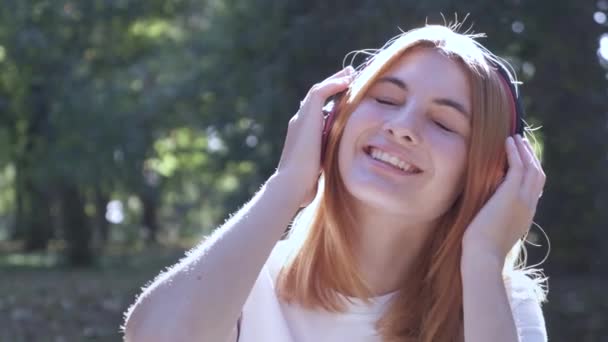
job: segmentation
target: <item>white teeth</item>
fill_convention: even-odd
[[[402,170],[407,172],[411,172],[415,170],[414,166],[402,160],[395,156],[379,150],[372,147],[370,154],[374,159],[379,160],[392,165]]]

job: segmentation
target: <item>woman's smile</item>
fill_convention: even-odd
[[[408,176],[413,176],[421,174],[423,171],[413,163],[405,160],[401,157],[377,147],[371,146],[367,146],[363,151],[366,159],[374,170],[380,170],[383,174],[387,173],[401,177]]]

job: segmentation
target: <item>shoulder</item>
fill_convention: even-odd
[[[275,280],[282,267],[285,266],[292,257],[295,256],[296,249],[292,241],[288,240],[279,240],[276,244],[270,254],[266,262],[265,267],[269,273],[272,279]]]
[[[289,256],[290,247],[285,241],[279,241],[274,247],[259,274],[255,282],[243,307],[241,317],[239,341],[274,341],[278,339],[282,341],[287,340],[287,336],[290,336],[284,308],[276,292],[276,278],[280,270]]]
[[[289,247],[284,241],[279,241],[273,248],[270,254],[262,268],[249,294],[249,296],[245,304],[245,308],[250,307],[260,307],[276,300],[276,282],[278,274],[283,266],[288,257]]]

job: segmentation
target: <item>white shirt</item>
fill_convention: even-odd
[[[274,249],[260,273],[244,306],[241,319],[239,342],[332,342],[343,341],[382,342],[380,337],[373,327],[394,294],[393,293],[374,298],[372,304],[368,306],[359,299],[348,305],[345,313],[331,313],[321,310],[316,311],[308,310],[296,304],[287,304],[278,299],[275,289],[276,278],[280,269],[289,256],[286,244],[280,242]],[[505,284],[507,288],[513,314],[521,342],[546,342],[547,338],[544,319],[540,306],[531,293],[530,288],[531,279],[523,275]],[[235,336],[229,341],[237,341]]]

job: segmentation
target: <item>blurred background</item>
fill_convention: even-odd
[[[143,286],[241,206],[276,168],[288,122],[311,85],[341,68],[343,57],[351,50],[381,47],[387,39],[403,31],[429,23],[443,23],[441,12],[450,20],[471,14],[463,26],[489,35],[482,43],[511,62],[522,81],[528,121],[538,127],[548,181],[536,219],[551,238],[551,254],[543,266],[549,278],[549,300],[544,309],[551,341],[608,341],[608,265],[608,40],[608,0],[519,0],[497,1],[469,0],[388,1],[150,0],[0,0],[0,341],[119,341],[122,315]],[[547,243],[538,229],[533,229],[530,239],[539,246],[528,246],[530,263],[539,263],[547,252]]]

